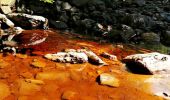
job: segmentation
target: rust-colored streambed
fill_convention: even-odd
[[[59,100],[63,99],[76,100],[162,100],[162,98],[154,95],[150,92],[150,84],[146,84],[143,82],[151,76],[139,75],[130,73],[125,70],[125,64],[121,63],[121,61],[111,61],[107,59],[100,57],[109,64],[109,66],[98,66],[90,64],[91,63],[79,64],[58,63],[46,59],[41,56],[47,53],[54,53],[62,50],[67,48],[69,49],[88,48],[94,52],[98,55],[102,52],[107,52],[113,54],[117,56],[119,60],[128,55],[133,54],[139,52],[149,52],[146,50],[137,50],[134,48],[117,44],[119,45],[105,44],[100,44],[95,42],[78,39],[75,39],[77,36],[56,31],[45,31],[48,35],[46,41],[40,44],[35,46],[30,46],[26,48],[33,48],[33,56],[26,54],[17,54],[16,56],[9,54],[4,56],[1,52],[0,57],[0,100]],[[117,77],[120,81],[120,86],[116,88],[107,86],[101,85],[97,82],[97,77],[102,73],[108,73],[112,74]],[[29,33],[35,32],[33,30],[28,32]]]

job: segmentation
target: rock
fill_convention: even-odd
[[[162,75],[153,75],[149,78],[148,78],[143,82],[146,84],[150,84],[149,88],[148,88],[150,92],[154,95],[162,97],[166,100],[169,100],[170,98],[170,84],[169,86],[170,82],[169,79],[170,75],[168,74],[164,74]]]
[[[42,68],[46,67],[46,63],[41,61],[40,61],[36,60],[38,61],[34,61],[30,64],[34,67],[37,68]]]
[[[145,0],[134,0],[134,3],[138,5],[139,6],[144,6],[146,4]]]
[[[80,52],[84,52],[88,57],[88,61],[94,64],[101,65],[107,65],[103,60],[98,57],[95,53],[89,50],[83,49],[79,49],[76,51]]]
[[[70,74],[66,72],[40,72],[42,73],[38,73],[36,76],[36,79],[41,80],[53,80],[62,81],[66,81],[70,78]]]
[[[54,28],[59,29],[67,29],[68,28],[67,24],[61,21],[58,21],[50,20],[50,23]]]
[[[10,93],[10,88],[8,87],[9,86],[3,83],[0,83],[0,99],[3,100],[12,93]]]
[[[165,20],[170,23],[170,13],[161,13],[161,17]]]
[[[72,91],[65,91],[62,95],[61,99],[64,100],[69,100],[73,99],[76,93]]]
[[[169,47],[170,43],[170,31],[165,31],[165,32],[161,34],[161,41],[164,45],[168,45]]]
[[[89,1],[92,1],[90,0],[80,0],[82,1],[78,0],[71,0],[71,3],[76,6],[79,7],[86,5]]]
[[[113,61],[117,60],[117,57],[114,55],[108,54],[110,53],[103,52],[101,55],[101,56],[110,60],[114,60]]]
[[[12,12],[11,7],[15,5],[16,0],[1,0],[0,3],[1,7],[0,5],[1,11],[5,14],[13,13]]]
[[[77,63],[84,63],[88,62],[88,58],[86,54],[81,52],[59,52],[56,54],[46,54],[44,57],[51,60],[59,62],[68,63],[74,63],[72,64]]]
[[[170,62],[169,64],[170,60],[170,56],[168,55],[163,54],[155,52],[151,53],[143,54],[138,54],[130,55],[124,58],[123,61],[124,62],[126,63],[128,68],[129,68],[129,70],[135,73],[144,74],[165,74],[170,73]]]
[[[16,22],[16,25],[20,26],[25,29],[35,29],[39,28],[44,29],[48,29],[48,19],[44,17],[36,15],[32,15],[21,13],[10,13],[12,14],[8,14],[7,17],[11,19],[15,24]]]
[[[0,18],[4,24],[5,22],[9,27],[13,28],[14,27],[14,23],[9,19],[5,16],[7,15],[1,14],[0,13]]]
[[[120,83],[119,85],[119,80],[117,78],[110,74],[106,73],[101,73],[103,74],[100,74],[99,78],[100,76],[100,84],[109,86],[114,87],[119,87]]]
[[[134,29],[133,31],[132,27],[128,26],[123,24],[121,27],[121,31],[122,31],[120,34],[124,42],[128,42],[132,39],[135,34]]]
[[[122,18],[122,23],[123,23],[132,27],[132,28],[147,29],[152,27],[153,23],[153,21],[151,17],[139,14],[128,14]]]
[[[141,37],[143,41],[144,42],[152,44],[155,43],[160,43],[160,36],[158,34],[151,32],[149,33],[143,33],[141,36]]]
[[[67,10],[69,10],[73,7],[67,2],[63,2],[62,5],[62,9]]]

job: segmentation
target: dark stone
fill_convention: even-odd
[[[166,31],[162,33],[161,36],[161,42],[165,45],[170,46],[170,31]]]
[[[57,29],[67,29],[68,28],[67,24],[61,21],[49,20],[49,24],[53,27]]]
[[[130,14],[126,15],[126,16],[122,18],[122,23],[130,26],[134,28],[137,28],[147,30],[152,27],[153,23],[153,19],[152,21],[151,17],[139,14]]]
[[[169,23],[170,23],[170,13],[162,13],[161,16],[163,19]]]
[[[76,6],[79,7],[86,5],[89,1],[92,1],[90,0],[71,0],[71,3]]]

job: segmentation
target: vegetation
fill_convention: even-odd
[[[52,3],[50,4],[54,3],[54,0],[39,0],[42,1],[45,3]]]

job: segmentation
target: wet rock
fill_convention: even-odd
[[[170,56],[168,55],[162,54],[155,52],[151,53],[143,54],[138,54],[130,55],[124,58],[123,61],[128,65],[126,66],[130,69],[129,70],[135,73],[142,74],[165,74],[170,73],[170,67],[169,69],[170,63],[169,64],[170,58]]]
[[[159,96],[164,98],[165,99],[169,100],[170,98],[170,84],[169,86],[170,82],[169,79],[170,75],[166,74],[162,74],[164,75],[153,75],[153,76],[149,78],[144,81],[146,84],[150,84],[150,88],[149,89],[153,95]]]
[[[3,83],[0,83],[0,99],[2,100],[6,98],[6,97],[10,95],[10,88],[8,87],[9,86]]]
[[[103,74],[100,74],[99,78],[100,76],[100,84],[109,86],[114,87],[119,87],[120,84],[118,79],[114,76],[110,74],[106,73],[101,73]]]
[[[56,54],[46,54],[44,57],[51,60],[59,62],[68,63],[74,63],[72,64],[77,63],[83,63],[88,62],[88,58],[86,54],[81,52],[80,53],[78,52],[66,52],[68,53],[64,52],[59,52]]]
[[[110,53],[103,52],[101,55],[101,56],[106,58],[110,60],[114,60],[113,61],[117,60],[117,57],[114,55],[108,54]]]
[[[36,60],[32,62],[31,65],[36,68],[42,68],[46,67],[46,63],[41,61]]]
[[[0,19],[3,21],[0,23],[6,23],[7,25],[8,26],[12,28],[14,27],[14,23],[9,19],[5,16],[7,15],[1,14],[0,15]]]
[[[48,29],[48,19],[44,17],[36,15],[32,15],[21,13],[10,13],[12,14],[8,14],[7,17],[11,19],[16,25],[20,26],[25,29],[34,29],[39,28],[44,29]]]
[[[83,49],[79,49],[76,51],[80,52],[84,52],[88,57],[88,61],[94,64],[101,65],[108,65],[106,63],[93,52],[89,50]]]
[[[61,21],[58,21],[50,20],[50,23],[54,28],[59,29],[67,29],[68,28],[67,24]]]
[[[65,91],[62,95],[61,99],[64,100],[69,100],[73,99],[76,93],[72,91]]]

